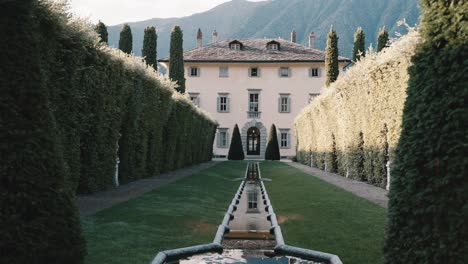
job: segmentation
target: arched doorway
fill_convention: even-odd
[[[247,155],[260,155],[260,130],[256,127],[250,127],[247,132]]]

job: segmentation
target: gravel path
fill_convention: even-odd
[[[365,199],[366,199],[382,207],[387,208],[388,198],[387,196],[388,192],[384,189],[362,182],[354,180],[348,179],[339,175],[332,173],[326,172],[322,170],[304,165],[299,163],[293,162],[285,162],[285,163],[306,173],[310,175],[332,184]]]
[[[201,171],[220,163],[217,160],[204,163],[170,172],[128,183],[112,189],[88,195],[78,195],[76,201],[77,206],[81,215],[83,216],[92,215],[102,210],[110,207],[114,205],[131,199],[142,195],[147,192],[154,190],[185,177],[190,176]]]

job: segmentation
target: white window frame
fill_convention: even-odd
[[[268,44],[270,50],[275,50],[275,51],[279,50],[279,48],[278,44],[274,43],[269,43],[271,44]]]
[[[260,89],[249,89],[248,96],[248,103],[247,110],[248,108],[247,114],[248,112],[248,118],[260,118],[261,111],[260,110]],[[257,101],[255,102],[251,102],[251,96],[253,95],[257,95]]]
[[[257,78],[261,76],[261,71],[259,67],[252,67],[250,68],[249,69],[249,77]],[[257,71],[257,74],[255,75],[252,74],[253,70],[254,69],[258,70]]]
[[[193,67],[189,67],[189,76],[192,77],[199,77],[200,75],[200,68],[195,66],[191,66]],[[194,72],[193,73],[194,69],[196,74],[195,75],[193,74]]]
[[[219,67],[219,77],[223,77],[224,78],[229,77],[229,68],[226,66],[221,66],[223,67]]]
[[[230,111],[230,98],[228,93],[220,93],[218,94],[217,103],[217,112],[222,113],[229,113]]]
[[[279,137],[278,141],[279,143],[280,149],[290,149],[291,147],[291,136],[290,129],[279,129]]]
[[[200,107],[200,98],[199,93],[189,93],[189,98],[192,102],[192,103],[198,107]]]
[[[280,67],[279,70],[279,76],[282,78],[286,78],[291,77],[291,68],[289,67]],[[288,72],[287,73],[287,74],[284,73]]]
[[[291,111],[291,98],[289,94],[280,94],[279,98],[278,99],[278,112],[281,113],[290,113]]]
[[[228,148],[230,143],[229,133],[229,129],[227,128],[218,128],[217,139],[217,147],[220,148]]]
[[[258,193],[255,186],[254,187],[254,188],[250,190],[247,191],[248,196],[247,197],[247,210],[250,211],[258,211]]]
[[[320,77],[320,68],[316,67],[312,67],[310,68],[309,69],[309,77],[315,78]]]
[[[241,44],[239,43],[231,43],[230,45],[230,49],[233,50],[241,50]]]

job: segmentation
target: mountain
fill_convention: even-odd
[[[203,44],[211,42],[211,34],[214,29],[218,32],[218,39],[255,37],[256,38],[279,38],[290,39],[290,33],[294,28],[297,33],[297,42],[307,44],[310,31],[316,32],[316,48],[325,50],[327,33],[332,24],[339,35],[339,47],[340,55],[351,57],[354,33],[358,26],[362,27],[366,35],[366,47],[372,44],[376,45],[377,34],[380,27],[385,25],[391,36],[395,36],[395,32],[406,33],[406,28],[397,26],[397,22],[404,19],[412,26],[418,22],[419,13],[418,0],[271,0],[260,2],[251,2],[244,0],[231,0],[208,11],[181,18],[153,19],[129,23],[132,29],[134,46],[133,51],[136,55],[141,55],[144,27],[149,26],[156,26],[158,34],[158,58],[167,57],[170,43],[170,33],[174,25],[179,25],[184,32],[184,50],[193,49],[196,45],[196,33],[199,27],[203,33]],[[108,27],[109,37],[109,45],[118,47],[119,34],[122,24]]]

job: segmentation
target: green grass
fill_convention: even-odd
[[[281,225],[284,238],[287,244],[330,253],[337,254],[345,264],[382,263],[382,250],[386,217],[386,210],[368,201],[304,173],[283,163],[275,162],[263,162],[260,167],[262,176],[274,180],[265,184],[274,209],[277,215],[290,218]]]
[[[85,263],[99,264],[104,263],[148,263],[159,251],[211,242],[226,210],[240,183],[232,180],[243,176],[247,162],[226,162],[187,178],[185,178],[139,197],[100,212],[93,216],[81,218],[88,245],[88,256]],[[265,183],[277,216],[290,218],[281,225],[287,244],[337,254],[345,264],[377,263],[381,262],[381,252],[386,214],[384,209],[342,190],[299,171],[285,164],[277,162],[263,162],[261,165],[262,177],[274,179]]]
[[[242,162],[227,162],[208,169],[188,178],[184,178],[154,191],[102,211],[93,216],[82,218],[82,224],[87,242],[88,253],[86,263],[100,264],[107,263],[125,264],[138,263],[149,263],[159,251],[207,243],[211,242],[228,206],[241,182],[231,180],[242,176],[246,165]]]

